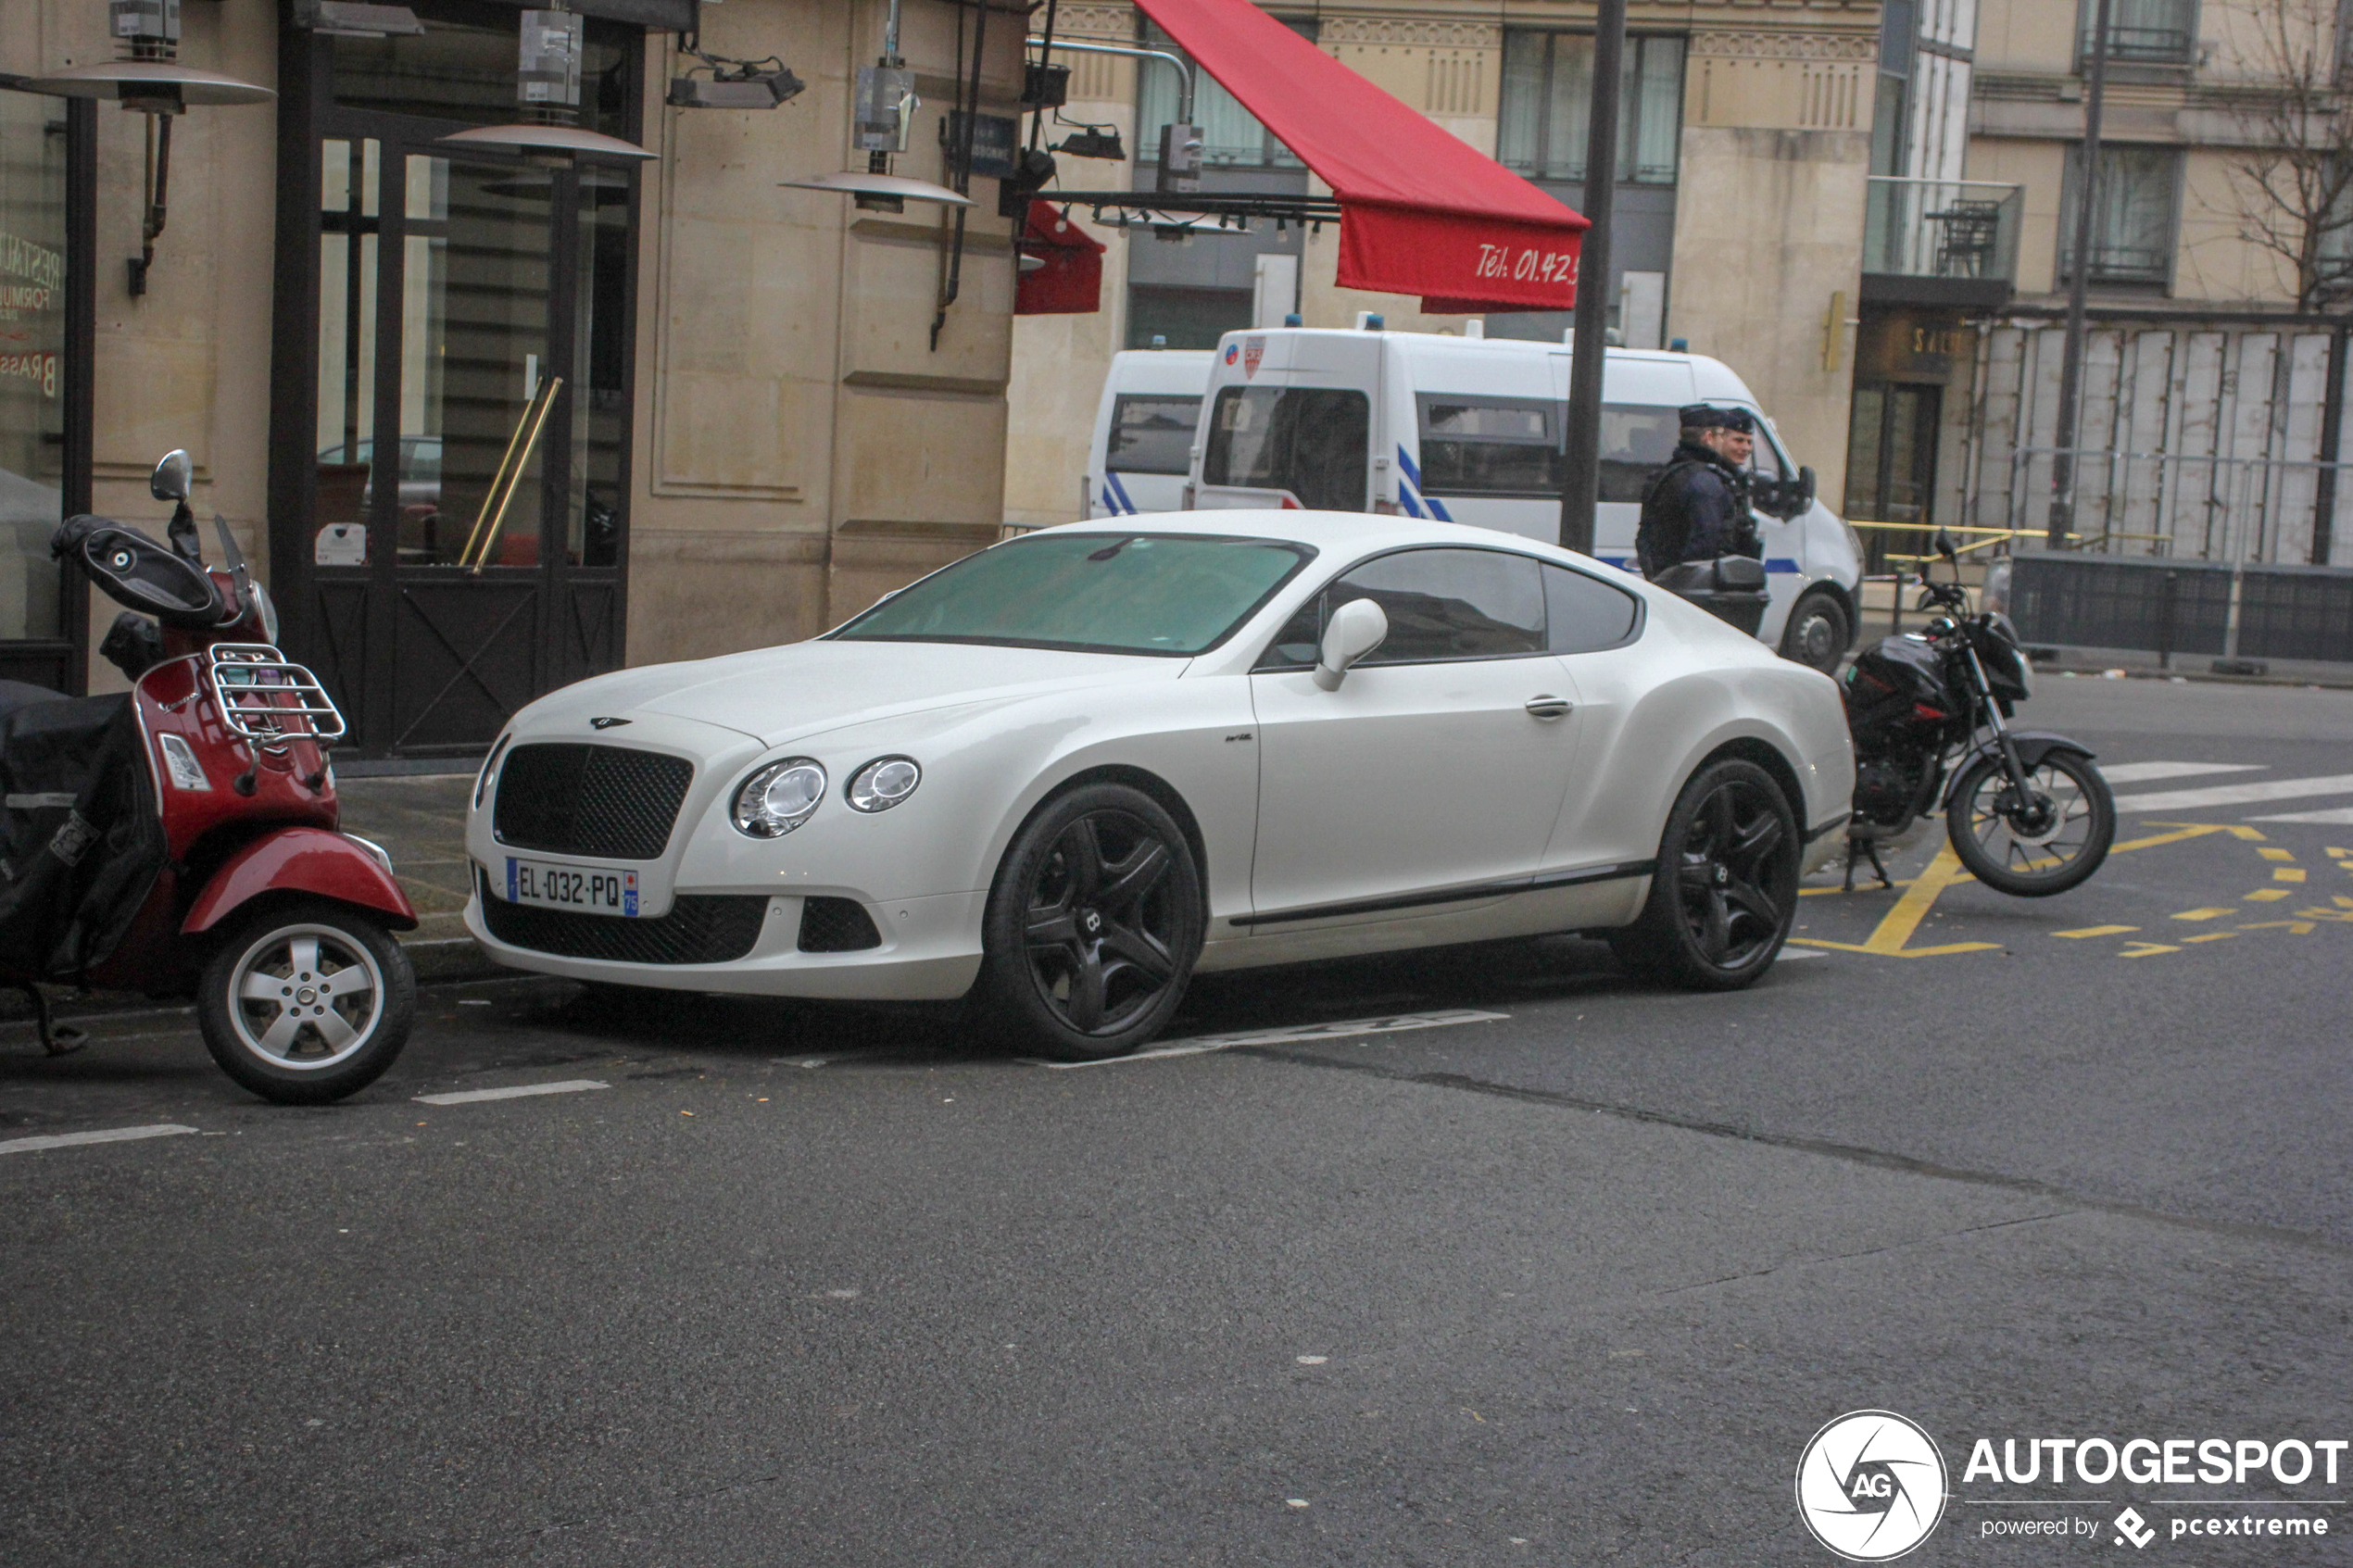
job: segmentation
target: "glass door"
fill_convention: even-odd
[[[315,37],[308,78],[288,102],[309,123],[317,165],[281,170],[281,234],[307,209],[315,212],[316,272],[291,257],[282,270],[278,364],[290,383],[315,352],[315,402],[284,397],[273,425],[274,555],[294,650],[315,665],[350,717],[358,756],[459,756],[489,746],[516,709],[547,690],[621,662],[627,546],[637,168],[631,160],[545,162],[442,139],[462,128],[505,122],[517,116],[518,12],[472,0],[416,0],[424,34],[372,39]],[[589,18],[583,67],[582,125],[635,141],[642,111],[643,30]],[[308,314],[286,301],[315,287]]]
[[[415,754],[486,746],[514,709],[551,686],[617,663],[625,483],[632,174],[591,166],[549,169],[473,154],[458,157],[393,137],[321,139],[317,451],[311,553],[330,682],[356,708],[365,749]]]

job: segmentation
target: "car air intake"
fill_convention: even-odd
[[[495,835],[505,846],[565,854],[648,861],[661,856],[693,775],[693,765],[682,758],[634,748],[572,743],[517,745],[506,756],[498,773],[493,823]]]
[[[797,947],[801,951],[817,953],[856,951],[875,948],[881,945],[880,935],[865,908],[855,900],[833,897],[810,897],[804,900]]]
[[[562,957],[648,964],[725,963],[747,956],[760,936],[770,900],[764,896],[677,896],[669,913],[658,919],[635,919],[591,914],[510,903],[493,894],[484,879],[477,877],[484,924],[495,938],[510,946]]]

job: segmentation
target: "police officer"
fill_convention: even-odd
[[[1748,410],[1695,404],[1680,409],[1680,437],[1667,466],[1651,478],[1643,492],[1637,540],[1638,563],[1648,579],[1674,565],[1737,554],[1761,558],[1762,548],[1752,519],[1749,460],[1754,445],[1755,421]]]

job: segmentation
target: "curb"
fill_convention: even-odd
[[[421,985],[505,978],[525,978],[524,972],[501,966],[491,960],[472,937],[461,937],[401,943]],[[153,997],[138,992],[102,990],[82,993],[63,983],[44,983],[61,1022],[78,1022],[89,1018],[150,1011],[189,1013],[195,1004],[183,997]],[[32,1022],[33,1013],[19,989],[0,987],[0,1025]]]

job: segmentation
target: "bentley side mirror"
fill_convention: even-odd
[[[1809,466],[1801,466],[1798,471],[1800,508],[1801,512],[1811,508],[1818,498],[1818,481],[1816,471]]]
[[[1347,671],[1379,646],[1388,634],[1389,625],[1385,613],[1375,600],[1361,598],[1349,601],[1332,612],[1323,636],[1313,678],[1318,687],[1328,692],[1339,688]]]
[[[151,495],[157,500],[185,501],[190,495],[192,484],[192,462],[185,449],[174,449],[164,456],[154,468],[150,482]]]

